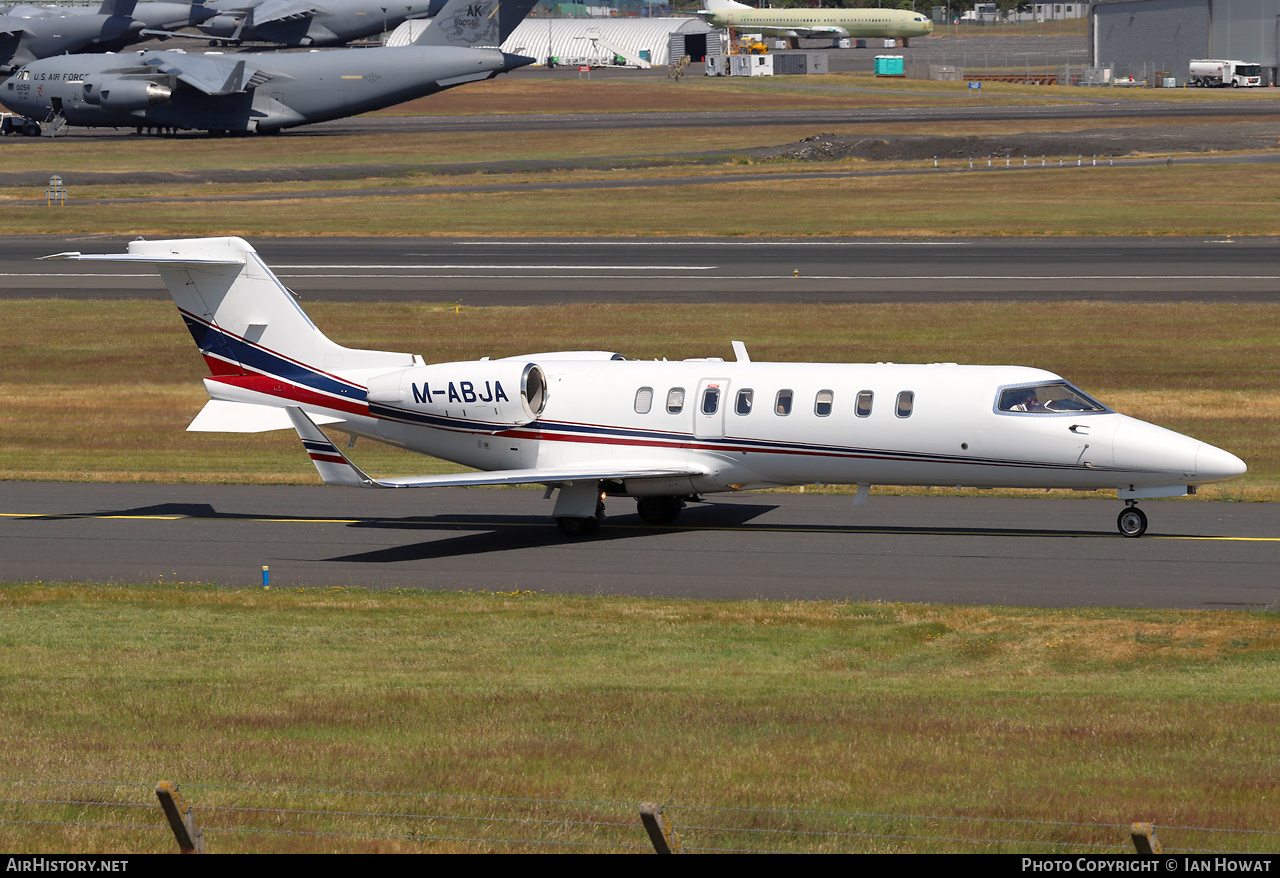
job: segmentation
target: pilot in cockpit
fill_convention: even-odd
[[[1042,412],[1047,411],[1046,407],[1039,403],[1035,389],[1027,389],[1016,395],[1008,409],[1009,411],[1030,412]]]

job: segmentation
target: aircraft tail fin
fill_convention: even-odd
[[[731,10],[750,9],[755,8],[746,4],[740,3],[735,0],[703,0],[703,11],[712,12]]]
[[[110,16],[127,17],[132,17],[138,0],[104,0],[99,10],[99,14]]]
[[[415,41],[416,45],[450,45],[460,47],[499,47],[530,12],[539,0],[449,0]]]
[[[238,237],[130,242],[128,254],[59,254],[53,258],[150,264],[156,266],[209,368],[214,381],[252,391],[255,398],[240,401],[281,404],[284,399],[302,400],[331,408],[350,409],[363,403],[366,395],[361,373],[374,374],[413,366],[417,358],[403,353],[349,349],[330,340],[313,324],[291,293],[265,264],[251,245]]]

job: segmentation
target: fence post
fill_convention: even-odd
[[[655,803],[641,803],[640,808],[640,815],[644,826],[657,853],[662,854],[682,853],[682,847],[679,837],[673,830],[663,814],[663,806]]]
[[[1151,855],[1163,853],[1163,846],[1156,836],[1154,824],[1150,823],[1136,822],[1131,824],[1131,838],[1138,855]]]
[[[204,840],[200,829],[195,823],[191,810],[181,795],[177,785],[167,781],[160,781],[156,787],[156,794],[177,841],[182,854],[205,853]]]

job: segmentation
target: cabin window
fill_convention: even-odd
[[[859,392],[856,399],[855,410],[856,417],[864,418],[869,417],[872,411],[874,392],[867,390]]]
[[[815,414],[820,417],[826,417],[830,415],[833,407],[833,391],[829,390],[820,390],[815,399]]]
[[[788,389],[779,391],[775,400],[775,413],[780,416],[785,416],[790,414],[793,400],[793,391]]]
[[[634,409],[637,414],[646,414],[650,412],[652,406],[653,396],[653,388],[649,387],[642,387],[637,391],[634,404]]]
[[[701,407],[702,414],[707,415],[713,415],[718,411],[720,392],[719,387],[709,387],[704,390]]]
[[[896,416],[900,418],[905,418],[910,417],[913,411],[914,401],[914,393],[910,391],[903,391],[898,394],[895,411]]]
[[[1069,412],[1104,412],[1108,410],[1105,406],[1066,382],[1055,382],[1038,385],[1009,388],[1000,391],[997,407],[1000,412],[1064,413]]]
[[[684,388],[673,388],[668,392],[667,405],[667,411],[671,414],[679,414],[682,410],[684,403]]]
[[[749,389],[743,389],[738,392],[735,405],[735,410],[738,415],[746,415],[751,413],[753,401],[753,390]]]

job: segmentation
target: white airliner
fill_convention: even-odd
[[[633,361],[611,352],[575,350],[431,365],[412,354],[348,349],[325,337],[248,243],[236,237],[132,242],[126,254],[48,256],[156,265],[212,373],[203,381],[211,398],[188,430],[249,433],[294,427],[325,483],[374,488],[538,484],[557,490],[553,513],[566,536],[591,534],[603,517],[605,495],[634,497],[644,521],[670,522],[699,494],[816,483],[857,485],[854,506],[864,503],[871,484],[1116,490],[1126,505],[1117,518],[1121,534],[1137,538],[1148,526],[1137,499],[1189,495],[1198,485],[1235,478],[1247,470],[1241,459],[1212,445],[1115,412],[1051,372],[1018,366],[780,363],[752,362],[742,342],[733,342],[736,360]],[[375,480],[357,468],[317,425],[447,459],[482,472]]]
[[[923,37],[933,32],[933,23],[929,18],[916,12],[894,9],[790,8],[756,8],[730,0],[704,0],[704,8],[697,13],[712,27],[779,35],[791,38],[817,38],[878,37],[907,39],[911,37]]]

